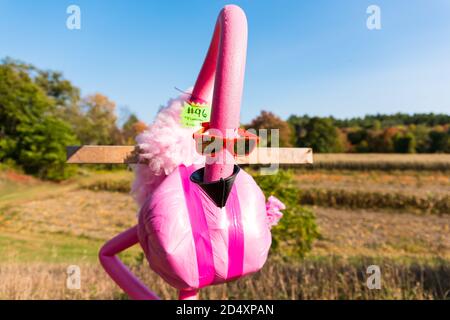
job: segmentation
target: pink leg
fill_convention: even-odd
[[[198,290],[180,290],[179,295],[179,300],[198,300]]]
[[[99,253],[99,259],[104,269],[109,275],[132,299],[139,300],[155,300],[160,299],[156,294],[151,291],[134,275],[131,272],[116,256],[117,254],[138,243],[137,226],[135,226],[118,235],[106,243],[101,249]]]

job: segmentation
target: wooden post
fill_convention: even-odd
[[[134,164],[139,162],[139,148],[136,146],[104,146],[85,145],[81,146],[73,146],[67,147],[67,163],[76,164]],[[237,157],[237,163],[241,165],[263,165],[278,164],[281,166],[293,166],[313,163],[313,156],[312,149],[308,148],[258,148],[247,157]]]

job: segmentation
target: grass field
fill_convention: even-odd
[[[387,203],[372,207],[355,207],[330,201],[320,201],[313,203],[321,236],[314,244],[313,249],[304,260],[281,260],[273,255],[262,272],[227,285],[209,288],[202,292],[202,298],[319,299],[347,298],[352,299],[435,299],[450,298],[450,212],[443,210],[436,212],[414,204],[398,208]],[[97,252],[103,242],[136,223],[136,205],[127,193],[133,173],[127,171],[107,172],[86,171],[75,179],[61,184],[44,182],[10,171],[0,171],[0,287],[0,299],[93,299],[121,299],[126,298],[101,269],[97,260]],[[357,192],[363,192],[366,197],[372,194],[398,194],[402,196],[420,197],[424,194],[433,199],[448,199],[450,189],[449,170],[391,170],[351,168],[339,169],[300,170],[295,171],[295,180],[302,191],[324,190],[330,192],[345,190],[350,198]],[[122,258],[154,289],[164,298],[175,298],[176,293],[151,272],[143,261],[140,249],[136,246],[123,254]],[[382,271],[382,290],[369,290],[365,285],[366,269],[369,264],[379,264]],[[65,284],[67,265],[80,265],[82,276],[82,290],[68,290]]]
[[[424,170],[443,171],[450,170],[450,154],[361,154],[355,153],[351,154],[340,153],[342,154],[314,154],[314,165],[310,168],[323,169],[380,170],[388,171],[393,170]]]

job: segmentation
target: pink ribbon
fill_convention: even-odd
[[[196,193],[192,190],[193,184],[190,180],[190,173],[184,165],[180,165],[180,171],[181,179],[183,186],[186,203],[188,210],[191,226],[196,251],[199,279],[199,283],[198,287],[201,288],[213,283],[215,275],[215,270],[213,258],[213,254],[211,240],[207,223],[201,200]]]
[[[180,167],[180,174],[190,221],[195,247],[199,278],[199,282],[198,287],[201,288],[214,283],[215,271],[212,244],[208,226],[204,211],[201,197],[199,197],[198,192],[204,192],[198,186],[189,179],[192,172],[182,164]],[[237,185],[235,182],[225,207],[229,223],[228,232],[228,261],[227,280],[235,279],[243,275],[244,252],[244,236],[241,213],[237,189]]]
[[[237,182],[233,186],[225,207],[227,212],[228,220],[230,223],[228,230],[228,272],[227,279],[234,279],[240,277],[243,273],[244,245],[244,236],[241,213],[237,189]]]

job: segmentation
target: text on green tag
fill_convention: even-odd
[[[200,105],[190,104],[185,101],[181,115],[181,122],[184,127],[193,127],[200,126],[204,122],[209,122],[211,113],[211,107],[208,105]]]

